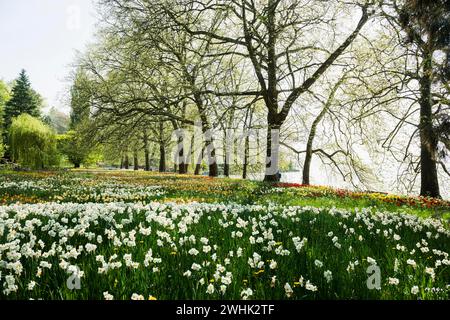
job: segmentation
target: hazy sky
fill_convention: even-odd
[[[10,81],[16,78],[22,68],[26,70],[30,78],[33,88],[45,98],[48,106],[54,106],[68,114],[69,110],[62,99],[67,93],[67,88],[69,84],[66,79],[70,72],[70,64],[74,61],[76,50],[82,51],[87,43],[91,40],[95,29],[96,18],[93,0],[0,0],[0,79]]]

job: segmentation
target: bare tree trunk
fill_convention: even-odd
[[[218,177],[218,165],[216,161],[216,150],[213,144],[213,140],[211,138],[211,142],[208,144],[207,149],[207,151],[209,147],[210,149],[208,153],[209,163],[209,176],[212,177]]]
[[[134,170],[137,171],[139,170],[138,155],[138,151],[136,150],[134,150],[133,155]]]
[[[183,144],[182,153],[180,156],[182,160],[179,170],[180,174],[187,174],[189,165],[187,153],[184,147],[185,136],[186,130],[186,124],[182,124],[182,131],[183,129],[182,136],[182,140]],[[182,117],[184,118],[186,117],[187,105],[186,101],[183,101],[182,111]]]
[[[302,184],[306,185],[310,185],[310,171],[312,156],[313,152],[312,151],[312,140],[311,142],[308,140],[305,157],[303,169],[303,175]]]
[[[420,100],[420,122],[419,126],[420,132],[421,158],[420,162],[421,168],[421,189],[420,194],[421,196],[440,197],[439,183],[438,179],[436,158],[437,160],[437,148],[438,140],[433,129],[432,99],[431,90],[433,69],[432,68],[432,57],[430,53],[425,55],[423,65],[423,75],[419,82],[420,82],[420,91],[421,95]]]
[[[216,159],[216,152],[214,144],[214,139],[212,136],[210,125],[204,109],[203,102],[202,98],[200,93],[196,92],[194,95],[195,101],[200,114],[200,117],[202,125],[202,130],[204,135],[209,135],[209,137],[205,137],[206,144],[205,145],[205,149],[208,153],[209,177],[218,177],[218,165]]]
[[[163,141],[160,141],[160,155],[159,168],[159,172],[165,172],[166,170],[166,153],[164,143]]]
[[[223,131],[224,135],[223,140],[223,151],[224,175],[225,177],[229,177],[230,175],[230,166],[229,162],[230,156],[230,148],[229,137],[226,128]]]
[[[249,149],[249,136],[246,136],[245,140],[245,144],[244,149],[245,147],[244,154],[243,172],[242,177],[243,179],[247,179],[248,171],[248,167]]]
[[[230,175],[230,164],[228,162],[228,158],[226,154],[224,157],[224,175],[225,177],[229,177]],[[227,152],[225,149],[225,153]]]
[[[267,75],[268,73],[266,104],[268,111],[268,122],[266,160],[266,169],[264,181],[275,182],[279,181],[278,159],[279,153],[279,146],[278,141],[274,141],[276,134],[276,130],[279,130],[284,119],[277,121],[279,117],[277,109],[278,109],[277,72],[276,47],[277,38],[276,27],[276,5],[274,0],[269,0],[267,17],[268,21],[267,25],[268,37],[267,45],[268,67]]]
[[[239,167],[239,154],[238,150],[239,146],[238,147],[237,139],[234,144],[233,142],[233,163],[231,163]],[[236,137],[238,132],[237,128],[235,128],[233,129],[234,137]]]
[[[179,159],[179,163],[178,168],[179,174],[187,174],[188,164],[186,164],[186,159],[184,150],[184,146],[180,148],[178,155]],[[182,136],[181,135],[178,139],[178,141],[179,145],[184,143],[184,137]]]
[[[195,142],[195,133],[191,136],[190,143],[190,147],[186,160],[186,174],[188,171],[189,165],[193,164],[194,169],[195,171],[195,161],[193,161],[195,152],[194,148]]]
[[[143,137],[144,148],[145,164],[145,171],[150,171],[150,159],[148,141],[148,136],[147,131],[144,130]]]
[[[145,157],[145,171],[150,171],[150,157],[149,152],[147,147],[144,151]]]
[[[159,151],[160,156],[159,163],[159,172],[166,172],[166,151],[164,139],[164,124],[161,120],[159,123],[159,145],[160,153]]]
[[[250,130],[252,129],[253,109],[249,109],[246,115],[246,117],[244,121],[244,127],[247,131],[245,134],[244,156],[243,171],[243,179],[247,179],[248,175],[248,162],[249,158],[250,138]],[[248,123],[247,125],[247,121],[248,119]]]
[[[265,174],[264,181],[271,182],[280,182],[279,163],[279,131],[282,123],[278,123],[274,118],[274,116],[269,113],[268,118],[268,128],[267,133],[266,160],[266,170]]]
[[[178,131],[177,141],[179,150],[178,151],[177,156],[176,154],[177,159],[174,159],[174,171],[179,173],[180,174],[186,174],[187,172],[188,164],[187,166],[186,161],[184,143],[184,129],[180,127],[176,120],[171,120],[174,130]],[[177,165],[178,163],[178,167],[177,169]]]
[[[150,164],[150,171],[152,170],[151,167],[151,163],[153,163],[153,160],[157,151],[157,150],[158,149],[154,148],[153,147],[152,152],[150,156],[150,162],[149,160]]]
[[[205,148],[206,147],[203,147],[200,154],[199,155],[195,168],[194,174],[197,175],[199,175],[200,174],[201,166],[202,161]]]
[[[195,167],[194,174],[195,175],[200,175],[201,165],[202,164],[197,163]]]
[[[205,151],[208,153],[208,158],[209,172],[209,176],[212,177],[217,177],[218,175],[218,165],[216,159],[216,150],[214,144],[214,139],[210,133],[210,137],[207,137],[206,140],[205,147],[202,153]],[[209,127],[207,124],[203,125],[203,133],[206,134],[211,131]]]
[[[229,115],[225,128],[223,128],[224,134],[224,176],[226,177],[230,177],[231,172],[231,165],[233,150],[233,146],[235,143],[235,138],[232,132],[233,121],[235,116],[235,112],[236,111],[232,110]],[[233,98],[233,105],[237,104],[236,103],[235,98]]]
[[[124,169],[129,169],[129,160],[128,149],[127,149],[125,154],[124,163]]]
[[[325,115],[328,111],[334,98],[334,96],[339,86],[342,82],[344,78],[341,78],[338,82],[334,87],[325,105],[319,114],[314,120],[311,126],[306,147],[305,158],[303,168],[303,175],[302,184],[306,185],[310,185],[310,172],[311,164],[313,153],[313,144],[316,134],[318,124],[320,123]]]

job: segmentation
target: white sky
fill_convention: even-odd
[[[0,0],[0,78],[9,82],[16,78],[22,68],[26,70],[30,78],[33,88],[44,97],[48,106],[53,106],[64,112],[69,113],[69,108],[63,104],[69,83],[65,80],[71,71],[70,64],[74,62],[77,50],[82,51],[93,36],[96,20],[93,0]]]

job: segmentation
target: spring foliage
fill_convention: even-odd
[[[5,105],[8,101],[10,98],[10,94],[8,86],[1,80],[0,81],[0,136],[3,135],[4,131],[4,115]],[[0,139],[0,157],[2,157],[4,153],[4,147],[3,140]]]
[[[58,164],[57,142],[55,133],[47,126],[38,119],[27,114],[23,114],[13,119],[10,129],[10,143],[12,159],[24,167],[32,169],[44,169]]]
[[[84,141],[83,137],[77,131],[71,130],[57,137],[58,143],[58,149],[61,154],[66,156],[68,161],[73,164],[75,168],[79,168],[82,164],[86,166],[94,165],[102,159],[100,151],[92,147],[88,142]]]

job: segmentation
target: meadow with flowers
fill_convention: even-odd
[[[257,182],[184,175],[99,170],[60,172],[4,172],[0,174],[0,299],[284,299],[450,299],[450,233],[449,229],[450,203],[444,200],[370,193],[359,193],[322,187]],[[376,265],[381,272],[380,287],[372,288],[367,287],[368,269]],[[66,281],[73,276],[81,280],[79,288],[69,288]]]

